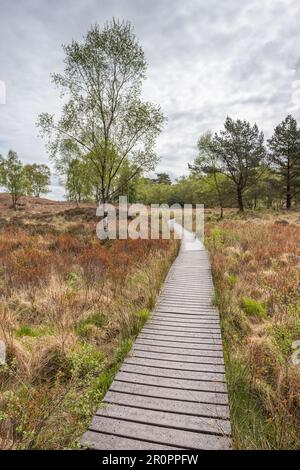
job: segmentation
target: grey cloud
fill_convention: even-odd
[[[247,0],[243,2],[236,0],[185,0],[71,0],[24,0],[20,2],[1,0],[0,35],[0,80],[5,80],[7,88],[7,105],[0,105],[0,154],[13,147],[24,161],[48,161],[44,142],[38,138],[35,123],[37,115],[42,111],[59,112],[60,104],[58,93],[51,85],[49,76],[51,72],[61,70],[63,55],[60,44],[70,42],[73,38],[80,39],[92,23],[98,22],[102,24],[113,17],[128,19],[134,24],[137,35],[145,51],[149,65],[148,76],[144,89],[144,97],[160,104],[168,119],[164,132],[158,139],[157,150],[162,159],[156,171],[169,171],[174,177],[187,172],[187,162],[192,161],[196,154],[196,144],[199,134],[207,130],[219,131],[227,114],[257,122],[268,136],[275,124],[284,118],[292,105],[293,82],[300,78],[299,30],[300,6],[297,0]],[[63,197],[63,191],[54,178],[51,197]],[[300,108],[292,111],[300,119]]]

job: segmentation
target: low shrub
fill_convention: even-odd
[[[266,308],[259,302],[251,298],[247,297],[243,297],[240,303],[241,307],[248,316],[256,316],[260,318],[264,318],[266,315]]]

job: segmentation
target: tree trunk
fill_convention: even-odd
[[[218,197],[220,208],[220,219],[224,218],[223,217],[223,202],[221,193],[218,182],[216,173],[214,171],[214,178],[215,184],[217,191]]]
[[[242,193],[242,189],[239,187],[237,187],[237,191],[238,207],[240,212],[244,212],[244,207]]]
[[[255,194],[254,199],[254,210],[258,209],[257,208],[257,194]]]
[[[17,198],[13,193],[12,195],[12,206],[15,211],[17,210]]]
[[[291,195],[291,189],[290,172],[290,164],[288,160],[287,171],[287,184],[286,201],[286,209],[289,210],[291,209],[292,196]]]
[[[290,210],[291,209],[292,201],[291,190],[290,185],[290,181],[287,182],[287,187],[286,202],[286,206],[287,210]]]

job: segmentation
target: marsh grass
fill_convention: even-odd
[[[294,449],[300,447],[300,368],[291,362],[292,342],[300,339],[300,275],[300,226],[295,223],[277,225],[270,215],[264,219],[235,218],[231,217],[221,222],[213,222],[206,225],[206,244],[210,252],[216,293],[214,300],[220,311],[222,327],[234,444],[237,449]]]
[[[41,231],[43,218],[39,216],[38,223],[30,219],[30,223],[15,227],[6,224],[0,231],[0,339],[5,341],[7,348],[7,364],[0,368],[0,447],[6,449],[48,449],[77,448],[81,434],[85,431],[122,361],[132,346],[132,342],[147,319],[154,304],[162,282],[177,252],[178,245],[175,241],[155,240],[132,240],[101,242],[95,237],[95,223],[83,220],[80,224],[60,216],[47,217],[46,231]]]

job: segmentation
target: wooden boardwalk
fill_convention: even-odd
[[[218,311],[212,305],[213,285],[208,254],[199,241],[183,243],[179,255],[170,270],[151,318],[145,325],[136,340],[133,349],[121,367],[104,399],[104,405],[98,410],[91,423],[88,430],[81,439],[81,444],[92,449],[111,450],[229,449],[231,446],[231,431],[219,319]]]

